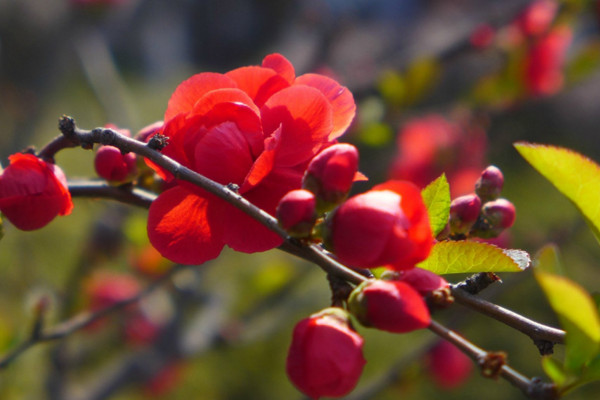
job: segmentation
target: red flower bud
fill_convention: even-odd
[[[389,181],[376,186],[370,191],[353,197],[338,207],[328,221],[325,237],[326,244],[342,262],[355,267],[371,268],[384,265],[396,270],[408,269],[428,257],[433,241],[428,215],[419,190],[414,184],[404,181]]]
[[[475,192],[484,202],[497,199],[499,197],[503,187],[504,181],[503,175],[500,169],[492,165],[483,170],[480,177],[475,184]]]
[[[356,385],[366,362],[362,354],[363,338],[351,327],[348,314],[344,310],[337,308],[328,308],[301,321],[295,327],[287,358],[286,369],[289,378],[296,387],[305,394],[313,399],[317,399],[324,396],[339,397],[349,393]]]
[[[298,237],[308,237],[311,233],[317,217],[315,209],[316,205],[316,200],[313,193],[302,189],[297,189],[289,192],[280,200],[276,210],[276,215],[279,223],[291,236]]]
[[[429,370],[433,379],[441,388],[448,389],[457,387],[464,383],[469,377],[473,367],[473,363],[469,357],[448,341],[442,340],[428,352]]]
[[[358,168],[358,151],[355,146],[349,144],[341,143],[330,146],[322,151],[316,156],[310,162],[303,178],[303,188],[308,190],[314,193],[319,204],[320,211],[327,211],[345,199],[356,177]]]
[[[64,173],[58,166],[44,161],[31,154],[14,154],[9,157],[10,164],[0,175],[0,210],[13,225],[22,230],[33,230],[41,228],[46,225],[59,215],[67,215],[71,213],[73,205]]]
[[[538,35],[547,31],[550,27],[558,9],[558,3],[554,0],[538,0],[533,2],[522,12],[517,21],[517,23],[523,34],[529,36]]]
[[[455,199],[451,202],[449,220],[451,232],[454,234],[466,234],[477,220],[481,210],[481,199],[476,195],[471,194],[459,197]]]
[[[85,288],[89,301],[89,308],[93,311],[112,306],[116,303],[132,297],[139,292],[140,286],[137,280],[130,275],[103,271],[95,273],[86,284]]]
[[[136,157],[134,153],[122,154],[118,148],[111,146],[101,146],[97,151],[94,163],[95,169],[98,175],[102,178],[110,182],[116,182],[120,183],[129,180],[134,177],[137,171],[136,164]]]
[[[506,229],[512,226],[516,217],[516,211],[514,205],[509,201],[503,198],[501,198],[496,200],[488,202],[483,205],[481,213],[483,218],[483,222],[480,227],[478,222],[476,230],[472,233],[475,235],[482,238],[489,238],[496,237]]]
[[[373,280],[365,282],[354,289],[350,296],[348,303],[349,309],[363,325],[372,327],[382,330],[397,333],[404,333],[425,328],[430,324],[430,313],[421,295],[407,283],[400,281]]]
[[[415,268],[400,272],[399,280],[408,284],[422,295],[425,295],[433,291],[443,289],[449,286],[448,282],[442,277],[428,270],[415,267]]]

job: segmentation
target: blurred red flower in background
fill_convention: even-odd
[[[453,197],[472,192],[475,183],[479,177],[484,164],[487,143],[485,132],[477,125],[466,123],[455,123],[439,115],[433,114],[409,120],[401,127],[397,139],[398,152],[390,170],[390,178],[395,179],[408,180],[422,188],[444,173],[448,179]]]
[[[162,152],[191,169],[222,184],[237,184],[240,194],[257,206],[273,215],[278,202],[285,193],[301,187],[301,179],[307,164],[314,155],[342,135],[351,123],[355,113],[355,104],[351,93],[332,79],[317,74],[307,74],[297,77],[291,63],[278,53],[265,57],[261,66],[242,67],[224,74],[212,73],[197,74],[180,84],[171,97],[165,116],[165,125],[161,133],[169,137],[169,143]],[[224,201],[185,181],[175,181],[176,185],[162,193],[152,204],[149,212],[148,233],[151,242],[167,259],[184,264],[199,264],[218,256],[225,244],[236,250],[250,253],[274,248],[282,242],[281,238],[252,218]],[[169,173],[149,163],[166,180],[174,179]]]
[[[43,227],[53,220],[57,215],[67,215],[71,213],[73,206],[70,193],[68,190],[66,178],[62,170],[55,164],[43,161],[32,154],[24,154],[18,153],[9,156],[10,164],[0,175],[0,210],[13,225],[22,230],[35,230]]]

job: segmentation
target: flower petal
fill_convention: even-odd
[[[193,108],[198,99],[208,92],[214,90],[224,88],[236,88],[236,83],[225,75],[216,73],[201,73],[193,76],[181,83],[176,89],[169,100],[167,109],[165,113],[164,121],[166,122],[179,113],[188,112]]]
[[[261,109],[264,134],[274,132],[281,124],[282,130],[280,147],[277,153],[276,164],[283,166],[294,166],[311,158],[327,142],[332,128],[332,107],[322,93],[317,89],[302,85],[295,85],[280,91],[272,96]]]
[[[196,193],[192,193],[181,187],[175,187],[162,193],[151,205],[149,210],[147,230],[150,241],[155,248],[166,258],[177,263],[192,265],[199,264],[217,257],[220,253],[224,245],[221,234],[220,224],[210,221],[209,215],[216,199],[206,192],[206,197],[201,197]]]
[[[253,163],[253,160],[247,139],[234,122],[224,122],[214,127],[208,131],[196,145],[195,152],[195,161],[194,170],[203,175],[222,184],[234,183],[241,186]]]
[[[275,93],[291,85],[281,76],[277,72],[270,68],[265,68],[257,66],[249,66],[232,70],[225,75],[236,82],[238,87],[249,95],[257,106],[260,107]]]
[[[273,53],[265,57],[262,62],[262,67],[269,68],[274,70],[281,76],[290,84],[293,84],[295,77],[295,70],[293,66],[287,58],[277,53]]]
[[[224,229],[224,239],[228,246],[235,250],[250,253],[269,250],[281,244],[283,239],[260,223],[236,208],[228,205],[227,211],[221,216]],[[258,207],[270,214],[275,216],[275,210],[279,201],[288,191],[300,188],[303,169],[278,169],[269,174],[258,186],[249,192],[244,194],[245,198]]]
[[[342,86],[334,80],[322,75],[309,73],[301,76],[296,79],[295,84],[301,84],[316,88],[322,92],[329,101],[333,108],[333,128],[328,140],[333,140],[343,135],[352,122],[355,115],[356,107],[352,94],[346,87]]]
[[[240,193],[245,193],[262,181],[272,170],[274,166],[276,153],[281,142],[281,126],[269,138],[265,139],[264,150],[255,161],[242,186],[240,189]]]

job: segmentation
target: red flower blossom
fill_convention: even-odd
[[[35,230],[43,227],[53,220],[57,215],[67,215],[71,213],[73,205],[64,173],[58,166],[44,161],[31,154],[19,154],[9,156],[10,164],[0,175],[0,210],[13,225],[22,230]]]
[[[527,36],[532,36],[541,34],[547,31],[551,25],[556,15],[558,8],[558,3],[554,0],[537,0],[528,5],[518,18],[516,22],[523,34]]]
[[[395,179],[408,180],[422,188],[445,172],[448,179],[453,197],[472,192],[474,183],[477,179],[484,164],[486,145],[485,132],[476,126],[468,126],[450,121],[438,115],[432,114],[423,117],[412,119],[405,123],[398,134],[397,143],[398,153],[390,169],[390,178]]]
[[[472,360],[454,345],[446,340],[442,340],[431,349],[428,354],[429,368],[430,373],[437,385],[444,389],[452,389],[458,387],[464,383],[469,377],[473,368],[473,364]]]
[[[433,244],[433,239],[427,212],[418,188],[410,182],[402,181],[389,181],[374,187],[371,191],[352,197],[335,210],[328,224],[325,242],[342,262],[355,267],[371,268],[385,265],[392,269],[399,270],[409,269],[427,257]]]
[[[171,139],[162,152],[189,168],[222,184],[232,183],[239,186],[239,193],[255,205],[273,215],[278,202],[287,191],[300,188],[302,175],[310,159],[322,149],[342,135],[351,123],[355,112],[355,104],[351,93],[332,79],[317,74],[307,74],[297,77],[291,63],[278,53],[265,57],[261,66],[241,67],[225,74],[203,73],[194,76],[180,84],[170,99],[165,116],[165,125],[161,133]],[[151,242],[167,259],[184,264],[198,264],[217,257],[225,244],[236,250],[250,253],[270,249],[280,244],[282,239],[262,225],[236,208],[201,189],[181,181],[175,181],[176,185],[162,193],[153,203],[149,211],[148,234]],[[171,180],[170,174],[149,163],[164,179]]]
[[[554,94],[562,88],[563,82],[563,75],[562,68],[564,63],[566,51],[572,40],[572,33],[570,28],[566,26],[562,26],[554,29],[534,44],[527,55],[525,62],[525,85],[530,94],[541,96],[546,96]]]
[[[350,325],[346,312],[341,309],[328,308],[299,322],[294,329],[292,341],[288,353],[286,369],[289,378],[297,388],[311,398],[316,399],[324,396],[333,397],[340,397],[350,392],[356,385],[366,362],[362,354],[363,339]]]

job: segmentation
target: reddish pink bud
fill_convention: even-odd
[[[538,0],[533,2],[522,12],[517,21],[517,23],[523,34],[529,36],[539,35],[547,31],[550,27],[558,9],[558,3],[554,0]]]
[[[322,151],[312,159],[303,178],[303,188],[308,190],[314,193],[319,203],[319,208],[323,211],[329,210],[334,206],[338,204],[345,199],[356,177],[358,168],[358,151],[355,146],[343,143],[339,143],[331,146]]]
[[[336,209],[328,222],[325,237],[326,244],[342,262],[355,267],[370,268],[385,265],[392,269],[401,270],[412,268],[417,263],[425,259],[429,254],[433,241],[428,215],[419,190],[414,184],[404,181],[389,181],[383,184],[375,186],[371,191],[352,197]]]
[[[363,283],[353,290],[348,301],[348,305],[350,310],[364,326],[369,326],[382,330],[397,333],[404,333],[425,328],[430,324],[430,313],[422,297],[417,290],[405,282],[396,281],[372,280]]]
[[[135,176],[137,171],[136,162],[136,157],[134,153],[122,154],[118,148],[111,146],[101,146],[96,153],[94,164],[97,174],[102,178],[110,182],[116,182],[121,183],[130,180]]]
[[[68,190],[66,178],[62,170],[54,164],[46,162],[30,154],[19,154],[9,156],[10,165],[0,173],[0,210],[13,225],[22,230],[35,230],[43,227],[53,220],[57,215],[69,215],[73,207],[71,196]]]
[[[511,227],[515,221],[516,213],[514,205],[509,201],[503,198],[493,201],[485,203],[482,209],[482,213],[484,217],[492,227],[496,227],[504,229]]]
[[[132,314],[126,319],[125,324],[124,334],[127,342],[134,345],[147,345],[153,342],[158,336],[160,332],[160,327],[140,310]]]
[[[456,388],[461,385],[468,379],[473,368],[473,363],[469,357],[448,341],[442,340],[430,350],[428,356],[429,365],[429,370],[433,379],[441,388],[448,389]]]
[[[455,199],[451,202],[449,220],[451,232],[454,234],[466,234],[477,220],[481,210],[481,199],[476,195],[472,194],[459,197]]]
[[[495,166],[490,165],[482,172],[480,177],[475,184],[475,192],[484,202],[497,199],[499,197],[503,187],[504,181],[503,175],[500,169]]]
[[[447,281],[442,277],[430,271],[417,267],[401,272],[400,275],[399,280],[408,284],[422,295],[426,295],[433,291],[447,288],[449,285]]]
[[[318,399],[325,396],[332,397],[340,397],[350,392],[356,385],[366,362],[362,354],[363,339],[351,326],[348,314],[340,308],[328,308],[299,322],[294,329],[292,341],[288,353],[286,365],[286,371],[289,378],[297,388],[312,399]]]
[[[469,38],[470,45],[479,50],[485,49],[491,45],[494,39],[495,35],[495,31],[493,27],[487,24],[481,24],[474,29]]]
[[[298,237],[308,237],[311,233],[317,217],[315,209],[316,205],[315,195],[313,193],[303,189],[297,189],[289,192],[280,200],[276,210],[276,215],[279,223],[291,236]]]
[[[87,283],[85,288],[89,301],[89,308],[94,311],[114,305],[116,303],[132,297],[138,293],[140,289],[138,281],[129,275],[103,271],[93,275]]]

